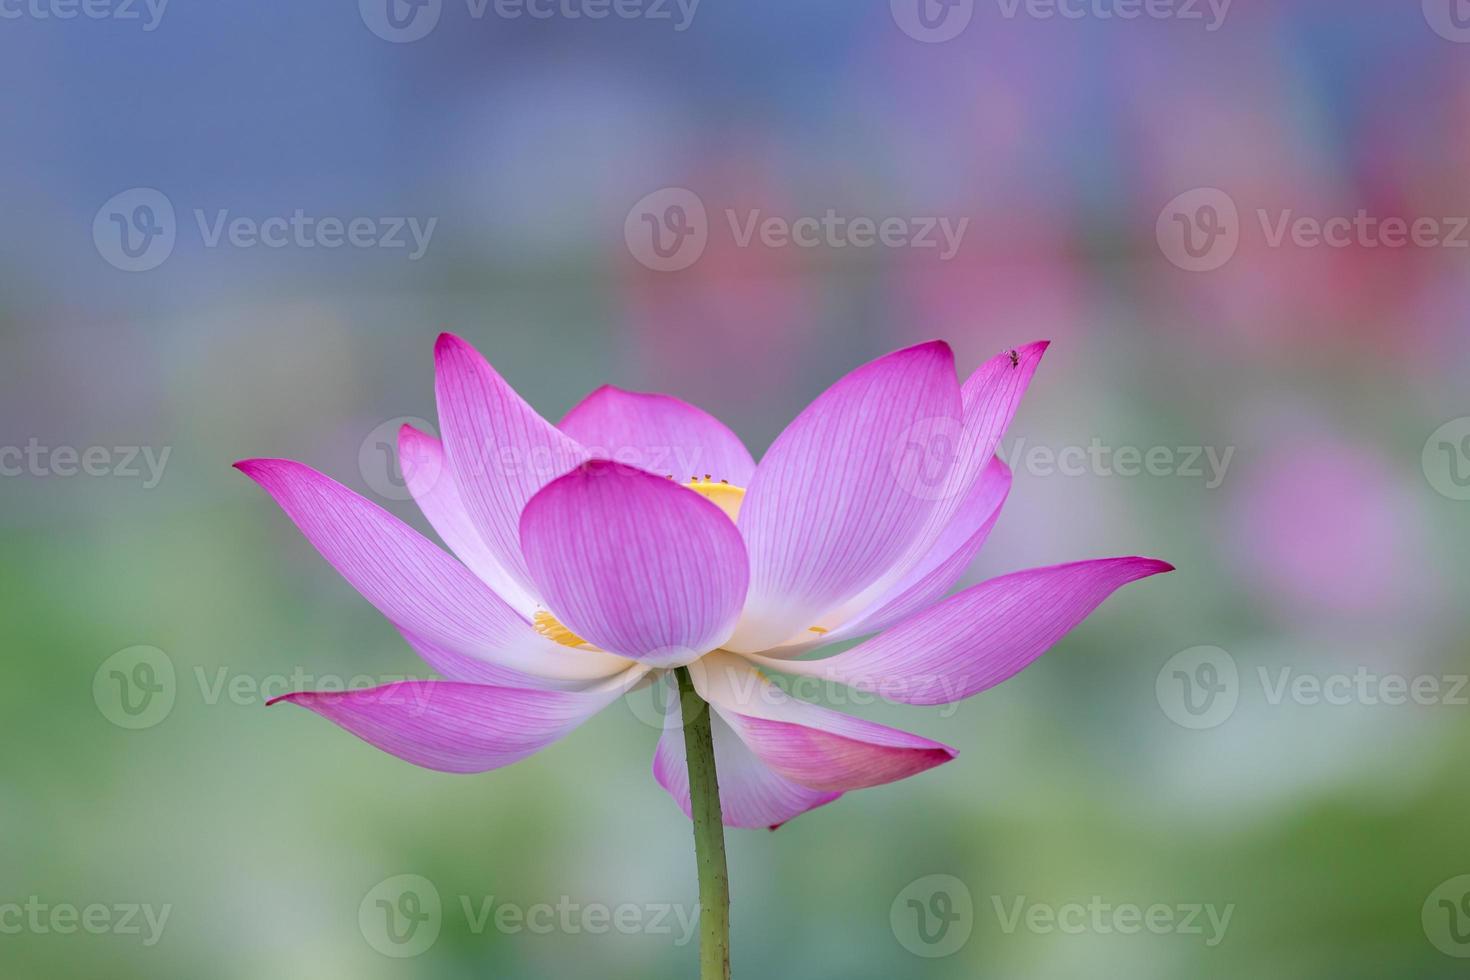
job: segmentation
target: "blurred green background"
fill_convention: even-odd
[[[383,755],[306,712],[262,703],[283,690],[430,674],[389,625],[330,569],[231,461],[275,455],[307,461],[427,531],[381,444],[402,418],[433,420],[432,342],[441,329],[461,333],[552,420],[601,382],[681,395],[725,419],[758,455],[803,405],[856,364],[931,336],[952,342],[963,373],[997,352],[1040,337],[1054,342],[1002,449],[1017,479],[999,526],[966,581],[1025,567],[1114,554],[1159,555],[1180,571],[1125,590],[1016,680],[950,709],[873,706],[862,714],[956,745],[960,760],[911,781],[851,794],[774,832],[730,831],[736,977],[1463,977],[1470,952],[1465,588],[1470,579],[1470,340],[1463,216],[1470,215],[1470,36],[1448,3],[1265,2],[1193,19],[1181,3],[1125,20],[1121,4],[926,6],[909,3],[700,3],[692,14],[538,17],[450,2],[285,9],[198,5],[66,19],[42,1],[0,21],[1,120],[8,152],[0,156],[0,619],[8,625],[0,723],[8,747],[0,781],[0,977],[693,977],[696,943],[683,941],[696,890],[689,824],[651,778],[650,705],[620,704],[537,757],[483,777],[432,774]],[[821,216],[969,219],[956,254],[915,247],[741,244],[726,215]],[[688,188],[706,208],[704,252],[674,271],[656,271],[636,236],[640,201],[667,188]],[[258,223],[295,214],[373,221],[372,245],[211,239],[220,211]],[[1339,245],[1271,234],[1280,221],[1354,216],[1436,223],[1399,246],[1357,221]],[[376,904],[403,874],[440,912],[413,943],[384,943]],[[390,218],[437,219],[422,255],[377,244]],[[495,924],[505,905],[551,928]],[[125,704],[114,672],[155,692]],[[1152,930],[1117,909],[1163,907]],[[633,925],[597,932],[597,906]]]

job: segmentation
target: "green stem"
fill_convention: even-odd
[[[730,980],[729,938],[729,885],[710,714],[707,705],[696,693],[687,668],[679,667],[676,672],[681,703],[699,884],[701,941],[700,950],[700,980]]]

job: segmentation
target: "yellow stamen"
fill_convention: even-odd
[[[829,629],[819,626],[813,626],[808,628],[810,632],[821,634],[825,634],[829,632]]]
[[[715,481],[708,474],[702,479],[692,478],[687,485],[720,507],[732,520],[736,520],[746,492],[744,488],[732,485],[723,480]]]
[[[536,611],[533,620],[533,624],[535,629],[544,636],[559,644],[570,647],[578,647],[586,645],[586,641],[575,634],[562,624],[550,613],[544,610]]]

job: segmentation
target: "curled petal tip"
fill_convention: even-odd
[[[934,747],[920,750],[916,752],[914,774],[925,772],[952,761],[958,756],[958,750],[940,743],[933,743]]]
[[[943,339],[933,339],[901,350],[897,353],[911,352],[916,353],[922,352],[935,354],[944,357],[953,358],[953,351],[951,345]]]
[[[1159,574],[1169,573],[1177,569],[1172,563],[1163,560],[1146,556],[1127,556],[1111,560],[1120,567],[1127,567],[1132,572],[1137,572],[1128,581],[1133,581]]]
[[[282,472],[306,472],[319,476],[314,470],[302,463],[291,459],[263,457],[238,460],[231,466],[264,486],[264,481]]]
[[[564,417],[561,424],[566,425],[568,421],[575,418],[579,412],[587,410],[592,406],[596,406],[604,400],[610,398],[633,396],[639,394],[610,383],[604,383],[587,393]]]
[[[626,395],[635,395],[640,393],[619,386],[611,383],[604,383],[593,390],[592,395],[605,395],[609,394]]]
[[[459,350],[473,350],[472,346],[462,338],[452,332],[444,331],[437,336],[435,344],[435,352],[436,358]]]
[[[891,359],[912,358],[918,356],[925,356],[936,357],[952,361],[954,357],[952,347],[947,341],[940,339],[933,339],[887,352],[864,366],[869,368],[874,364],[887,362]]]
[[[232,467],[254,480],[259,473],[286,461],[269,458],[247,458],[238,460],[231,464]]]
[[[945,744],[931,741],[931,746],[923,751],[924,758],[932,760],[926,768],[933,768],[951,761],[957,758],[959,754],[958,750]]]
[[[1018,360],[1026,362],[1039,361],[1051,344],[1051,340],[1038,340],[1017,346],[1011,350],[1002,352],[1001,358],[1010,357],[1013,353]]]

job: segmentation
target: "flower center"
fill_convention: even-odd
[[[574,648],[586,645],[586,641],[561,624],[549,611],[541,610],[536,612],[533,618],[533,626],[542,635],[562,645]]]
[[[725,481],[714,481],[707,475],[703,478],[695,478],[690,480],[687,485],[720,507],[732,521],[736,520],[746,492],[744,488],[732,485]]]

